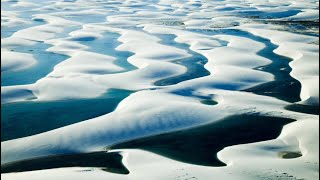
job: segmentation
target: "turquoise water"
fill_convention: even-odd
[[[102,54],[110,56],[117,58],[115,62],[115,64],[120,66],[125,69],[123,72],[137,69],[136,67],[131,64],[127,61],[128,58],[133,55],[133,53],[126,51],[117,51],[116,49],[121,43],[117,40],[120,36],[119,34],[115,33],[107,32],[109,33],[104,33],[102,38],[96,38],[98,39],[87,37],[88,38],[74,39],[74,41],[75,41],[81,42],[80,43],[89,47],[88,51],[100,54]]]
[[[41,102],[25,102],[13,103],[1,105],[1,141],[9,140],[37,134],[72,124],[103,115],[112,112],[122,100],[131,94],[131,91],[121,90],[116,90],[114,89],[99,97],[90,99],[78,99],[57,101]]]
[[[9,27],[1,25],[1,39],[4,38],[10,37],[12,34],[20,30],[28,28],[45,24],[45,22],[43,21],[32,21],[32,16],[35,12],[36,11],[29,10],[24,12],[23,15],[17,15],[17,18],[21,19],[27,22],[26,24],[22,23],[16,25],[18,26]],[[12,9],[4,6],[3,7],[3,3],[1,1],[1,8],[4,9]]]
[[[65,55],[47,51],[48,48],[52,47],[52,45],[41,42],[36,41],[36,44],[29,46],[21,46],[17,45],[5,47],[11,50],[9,51],[24,53],[32,54],[35,59],[38,62],[30,68],[16,71],[7,71],[1,72],[1,86],[6,86],[21,85],[32,84],[49,74],[53,70],[54,66],[70,57]],[[55,38],[62,38],[68,36],[68,33],[80,28],[80,26],[67,27],[63,32],[56,35]],[[40,20],[35,20],[38,21]]]
[[[37,44],[31,47],[19,47],[13,48],[10,50],[15,51],[22,52],[31,53],[37,61],[37,64],[30,68],[18,71],[1,72],[1,86],[23,85],[28,84],[32,84],[36,82],[38,80],[44,77],[48,74],[53,70],[54,66],[68,58],[68,56],[63,55],[50,52],[49,52],[45,50],[52,46],[42,43],[37,43]]]

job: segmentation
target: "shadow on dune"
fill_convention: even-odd
[[[229,146],[250,143],[276,139],[280,134],[283,126],[294,121],[293,119],[263,116],[256,114],[244,114],[242,115],[237,115],[231,116],[217,122],[195,128],[162,134],[130,141],[114,145],[106,148],[109,149],[126,149],[135,148],[145,150],[176,160],[192,164],[208,166],[225,166],[225,163],[221,162],[217,157],[217,153],[224,148]]]
[[[58,168],[67,167],[96,167],[100,168],[105,171],[113,173],[122,174],[129,174],[129,172],[126,168],[122,163],[122,157],[119,153],[115,152],[110,153],[104,152],[96,152],[92,153],[82,154],[64,155],[50,156],[32,159],[14,162],[1,165],[1,173],[20,172],[39,170]]]
[[[285,109],[296,112],[304,113],[309,114],[319,115],[319,105],[310,105],[296,104],[293,104],[286,106]]]
[[[274,117],[264,116],[257,114],[243,114],[228,117],[217,122],[194,128],[157,135],[129,141],[113,145],[105,149],[140,149],[148,151],[179,161],[192,164],[207,166],[213,166],[218,167],[227,165],[217,158],[217,153],[226,147],[236,145],[271,140],[277,138],[280,134],[283,126],[294,121],[293,119]],[[58,168],[69,167],[97,167],[108,172],[122,174],[129,174],[129,170],[122,164],[122,156],[117,152],[92,152],[94,153],[63,155],[49,156],[38,158],[7,163],[1,165],[1,173],[20,172]]]

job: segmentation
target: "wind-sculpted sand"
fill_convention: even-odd
[[[114,0],[110,1],[96,0],[1,0],[1,113],[1,177],[8,180],[43,179],[55,179],[172,180],[209,180],[213,179],[240,180],[274,179],[293,180],[314,180],[319,178],[319,53],[318,0],[287,0],[281,1],[237,0],[146,0]]]

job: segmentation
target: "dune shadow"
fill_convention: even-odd
[[[122,174],[129,174],[129,170],[122,164],[122,155],[117,152],[113,152],[109,153],[105,152],[94,152],[92,153],[80,154],[64,155],[60,155],[43,157],[19,161],[3,164],[1,166],[1,173],[21,172],[30,171],[50,169],[58,168],[77,167],[93,167],[100,168],[105,171],[113,173]]]
[[[109,149],[126,149],[135,148],[144,150],[159,154],[166,157],[183,162],[192,164],[208,166],[224,166],[226,165],[217,158],[217,153],[226,147],[236,145],[271,140],[277,138],[280,134],[283,126],[294,121],[293,119],[264,116],[257,114],[244,114],[240,115],[234,115],[213,123],[199,127],[152,136],[121,143],[106,147]]]
[[[319,105],[311,105],[295,104],[291,104],[284,107],[286,108],[284,109],[296,112],[304,113],[308,114],[319,115]]]

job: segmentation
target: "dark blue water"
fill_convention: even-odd
[[[162,41],[161,42],[162,44],[182,49],[186,50],[186,51],[193,56],[185,58],[184,58],[173,61],[172,62],[186,67],[187,68],[187,72],[181,75],[175,76],[160,80],[156,82],[155,83],[156,86],[164,86],[176,84],[188,80],[206,76],[210,75],[210,73],[206,68],[205,70],[204,66],[208,61],[205,57],[200,54],[190,50],[189,45],[181,43],[179,43],[174,40],[177,37],[174,35],[166,35],[162,34],[158,36],[160,37]]]
[[[243,11],[237,12],[238,15],[248,17],[264,19],[272,19],[283,18],[293,16],[301,12],[301,10],[297,10],[293,9],[295,10],[289,10],[277,12],[267,12],[256,10]]]
[[[192,32],[200,33],[212,36],[213,35],[223,34],[226,35],[238,36],[250,39],[264,44],[266,48],[264,48],[257,53],[258,55],[266,58],[272,61],[269,65],[253,68],[256,70],[267,72],[274,75],[275,81],[265,83],[249,89],[243,90],[250,92],[261,95],[275,97],[279,99],[284,100],[290,102],[296,102],[300,101],[300,96],[301,86],[300,82],[293,78],[290,74],[292,69],[288,64],[293,60],[289,58],[277,54],[273,51],[279,47],[274,44],[268,39],[257,36],[245,31],[243,31],[236,29],[222,29],[210,30],[194,29],[189,30]],[[222,89],[235,90],[234,86],[230,84],[222,84],[216,88]]]

